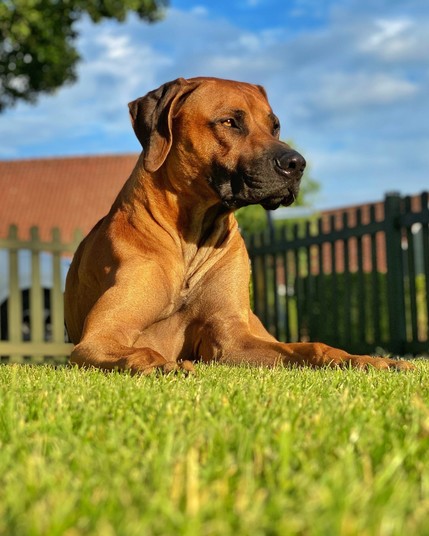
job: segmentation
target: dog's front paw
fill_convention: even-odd
[[[355,368],[363,369],[367,370],[373,368],[383,370],[391,370],[404,371],[415,370],[414,365],[404,360],[399,360],[388,358],[381,357],[361,356],[350,356],[350,359],[344,360],[344,366],[350,365]]]
[[[167,361],[167,362],[150,365],[143,370],[143,375],[148,375],[156,371],[157,371],[163,374],[179,373],[180,372],[186,375],[194,373],[195,371],[194,367],[191,361],[187,360],[181,361]]]

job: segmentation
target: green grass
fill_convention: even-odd
[[[429,534],[429,362],[419,361],[413,373],[278,369],[272,370],[199,365],[195,377],[171,376],[133,377],[123,374],[50,367],[6,365],[0,367],[0,534],[16,536],[23,535],[205,535],[420,535]]]

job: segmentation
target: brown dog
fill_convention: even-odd
[[[177,368],[191,369],[190,360],[215,361],[222,363],[274,366],[281,363],[316,366],[344,366],[408,369],[412,367],[406,362],[366,356],[355,356],[319,343],[280,343],[270,335],[249,308],[249,260],[233,213],[234,209],[251,204],[260,204],[269,210],[292,203],[296,197],[305,164],[304,158],[279,139],[279,121],[272,111],[262,86],[210,78],[178,79],[129,104],[133,128],[144,149],[133,172],[116,199],[108,215],[98,223],[78,248],[67,278],[65,297],[65,315],[68,332],[75,347],[71,356],[71,363],[108,369],[118,368],[145,373],[157,368],[167,371]]]

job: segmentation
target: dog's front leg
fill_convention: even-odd
[[[177,363],[174,356],[162,355],[154,342],[145,338],[145,330],[164,317],[168,316],[173,303],[174,284],[159,284],[166,276],[156,263],[147,263],[143,267],[123,266],[118,271],[114,285],[102,293],[85,318],[83,329],[80,338],[74,341],[76,345],[70,357],[70,363],[83,367],[95,367],[107,370],[117,369],[146,374],[156,369],[166,372],[182,368],[189,372],[193,366],[188,362]],[[76,309],[75,314],[80,314]]]
[[[366,369],[370,368],[383,369],[410,370],[415,367],[406,361],[365,355],[352,355],[343,350],[331,347],[322,343],[282,343],[278,341],[268,333],[256,317],[251,312],[250,323],[233,321],[215,325],[208,325],[206,330],[200,330],[202,343],[202,358],[206,361],[215,360],[221,363],[234,365],[241,364],[272,367],[280,365],[289,366],[307,366],[316,368],[325,367],[353,368]]]
[[[178,370],[182,370],[186,372],[191,372],[193,368],[192,364],[188,361],[177,362],[173,360],[168,360],[155,350],[149,347],[134,347],[121,344],[113,339],[101,338],[89,339],[85,339],[76,346],[70,355],[70,362],[81,367],[94,367],[106,370],[127,370],[133,373],[148,374],[156,370],[166,373]]]
[[[315,368],[326,367],[352,368],[367,369],[371,368],[380,369],[411,370],[415,367],[406,361],[380,357],[374,357],[366,355],[352,355],[340,349],[334,348],[322,343],[286,343],[263,341],[258,338],[251,336],[232,345],[224,351],[218,353],[219,361],[228,364],[245,364],[267,366],[283,365],[288,366],[307,366]]]

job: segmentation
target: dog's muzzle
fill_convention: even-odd
[[[213,166],[209,179],[209,183],[218,194],[224,206],[231,209],[235,209],[252,204],[260,204],[266,209],[273,210],[282,205],[287,206],[294,202],[298,194],[300,183],[306,164],[305,159],[297,152],[280,142],[276,142],[275,146],[264,152],[254,159],[249,161],[244,159],[238,163],[237,169],[233,173],[218,163]]]
[[[270,162],[269,166],[271,173],[266,175],[272,177],[268,182],[268,195],[263,199],[258,201],[266,210],[273,210],[277,208],[281,205],[288,206],[294,202],[298,196],[301,179],[306,166],[306,162],[303,156],[295,150],[289,148],[285,149],[282,146],[281,150],[278,149],[270,155]]]

